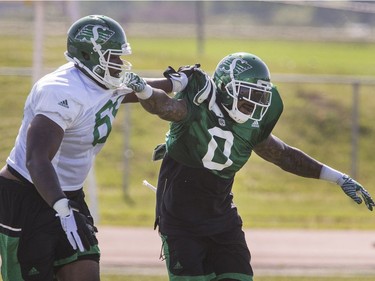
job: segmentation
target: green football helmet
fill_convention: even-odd
[[[265,63],[258,57],[252,54],[241,52],[228,55],[219,62],[214,73],[213,79],[217,88],[217,101],[222,104],[224,108],[228,113],[230,117],[238,123],[243,123],[248,120],[259,121],[263,118],[268,109],[271,104],[272,94],[272,85],[270,81],[270,73]],[[250,110],[245,113],[239,110],[238,102],[242,100],[246,101]]]
[[[131,63],[121,59],[111,61],[111,56],[121,56],[131,54],[131,49],[123,29],[119,23],[109,17],[101,15],[89,15],[78,20],[72,25],[68,31],[67,44],[67,50],[65,54],[66,59],[75,63],[85,74],[106,87],[111,89],[123,86],[123,74],[131,69]]]

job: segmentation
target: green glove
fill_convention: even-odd
[[[141,92],[145,89],[146,85],[146,81],[142,78],[136,74],[131,72],[127,72],[125,75],[125,78],[124,83],[127,87],[131,89],[135,92]]]
[[[363,200],[370,211],[372,211],[375,204],[373,200],[367,190],[362,187],[363,186],[348,176],[347,175],[343,175],[343,177],[338,180],[336,184],[340,185],[345,194],[354,200],[357,204],[361,204]]]
[[[154,161],[160,160],[163,159],[166,153],[166,144],[164,143],[162,144],[160,144],[156,146],[153,152],[152,159]]]
[[[145,80],[136,74],[132,72],[127,72],[125,75],[124,84],[130,89],[134,91],[136,95],[139,99],[144,100],[149,99],[153,93],[152,87],[148,85]]]

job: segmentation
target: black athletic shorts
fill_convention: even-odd
[[[253,271],[250,262],[251,256],[245,238],[245,233],[238,227],[230,231],[209,236],[189,236],[179,235],[169,236],[161,234],[163,245],[164,258],[165,258],[170,280],[177,281],[189,280],[193,281],[228,280],[253,281]]]
[[[89,259],[99,262],[100,253],[96,240],[96,245],[91,247],[89,251],[81,252],[74,250],[67,239],[66,235],[61,226],[60,219],[56,217],[56,213],[41,197],[32,184],[15,181],[0,177],[0,249],[2,264],[2,274],[3,280],[17,281],[28,280],[26,281],[39,280],[50,281],[54,280],[54,274],[58,269],[67,264],[77,260]],[[68,198],[77,202],[80,207],[80,211],[92,220],[90,213],[84,199],[84,194],[82,190],[71,192],[65,192]]]

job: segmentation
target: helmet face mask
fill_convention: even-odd
[[[94,75],[97,75],[97,78],[100,79],[102,78],[107,87],[110,88],[111,85],[116,88],[121,86],[123,81],[123,77],[125,72],[130,70],[132,65],[127,61],[121,59],[120,56],[125,54],[125,52],[111,49],[107,49],[104,53],[99,55],[99,64],[93,67],[93,71]]]
[[[74,23],[70,28],[68,33],[66,57],[69,61],[73,61],[85,74],[107,88],[117,88],[122,86],[124,73],[131,69],[131,63],[121,59],[120,56],[131,54],[131,50],[130,45],[127,41],[125,33],[122,27],[114,20],[105,16],[93,15],[82,18]]]
[[[230,114],[233,119],[237,122],[244,123],[240,121],[250,119],[256,121],[260,121],[265,114],[270,104],[272,95],[270,83],[264,81],[258,80],[258,84],[249,83],[237,80],[233,80],[228,84],[225,87],[227,94],[233,98],[232,106],[228,113]],[[243,110],[239,103],[242,104],[245,110]],[[229,107],[224,107],[227,109]]]
[[[271,103],[272,97],[270,78],[270,74],[266,65],[256,56],[246,53],[235,53],[226,57],[219,62],[214,74],[214,81],[218,89],[217,94],[219,100],[230,117],[238,123],[243,123],[248,120],[259,121],[264,117]]]

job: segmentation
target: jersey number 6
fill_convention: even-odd
[[[119,103],[120,98],[119,98],[115,101],[109,100],[96,114],[95,124],[94,133],[93,131],[94,139],[92,145],[94,146],[99,143],[105,143],[105,142],[109,135],[112,129],[112,123],[116,115],[120,105],[120,101]]]

